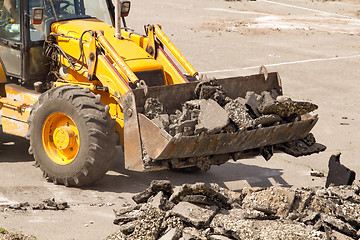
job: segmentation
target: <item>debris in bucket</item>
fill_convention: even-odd
[[[317,109],[316,105],[309,102],[300,102],[294,101],[287,97],[278,94],[275,89],[268,91],[263,91],[260,95],[248,90],[245,98],[239,97],[235,99],[229,98],[226,93],[215,79],[200,82],[196,87],[194,92],[197,99],[188,101],[182,104],[182,110],[177,109],[169,115],[163,104],[156,98],[148,98],[145,103],[145,115],[155,123],[160,128],[168,132],[173,136],[179,136],[183,135],[187,136],[198,135],[202,133],[211,134],[215,134],[221,132],[233,132],[275,125],[292,121],[296,118],[313,111]]]
[[[312,133],[310,133],[302,139],[297,140],[280,144],[275,145],[275,149],[280,150],[290,155],[297,157],[307,155],[309,155],[313,153],[318,153],[322,151],[325,151],[326,147],[326,146],[323,145],[318,143],[317,144],[315,138]]]
[[[139,204],[135,204],[130,208],[116,210],[116,217],[114,224],[120,225],[120,230],[106,239],[114,239],[182,239],[290,239],[358,239],[360,235],[360,222],[359,218],[360,212],[360,187],[356,184],[344,186],[333,186],[326,188],[319,187],[295,189],[280,187],[259,188],[254,187],[244,188],[236,192],[223,188],[216,184],[207,185],[203,183],[185,184],[170,190],[168,181],[158,181],[150,186],[145,192],[149,192],[152,186],[165,184],[150,195]],[[163,193],[161,189],[167,189]]]
[[[243,132],[285,124],[308,118],[306,114],[317,109],[317,105],[307,102],[300,102],[294,101],[287,97],[279,94],[277,90],[264,91],[258,94],[253,91],[248,91],[244,97],[239,97],[232,99],[228,96],[226,92],[216,79],[200,81],[196,86],[194,92],[195,99],[190,100],[183,102],[180,109],[166,109],[165,105],[157,98],[150,97],[146,99],[143,113],[155,124],[161,129],[167,132],[173,137],[178,138],[190,136],[196,136]],[[275,145],[265,149],[265,146],[259,146],[259,149],[266,160],[270,159],[272,155],[273,149],[283,151],[294,156],[302,156],[323,151],[327,148],[323,145],[315,143],[315,139],[311,133],[302,139]]]

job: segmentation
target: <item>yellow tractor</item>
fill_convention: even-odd
[[[257,150],[257,154],[274,145],[292,142],[306,137],[317,121],[317,115],[305,115],[273,126],[244,129],[234,132],[222,132],[192,135],[172,135],[157,125],[143,112],[147,99],[155,99],[162,103],[169,113],[181,108],[185,102],[196,98],[195,93],[200,80],[199,74],[176,48],[164,33],[160,25],[145,25],[145,35],[136,33],[126,26],[125,18],[130,12],[130,1],[92,0],[3,0],[1,8],[0,31],[0,94],[1,119],[3,132],[24,137],[30,140],[29,153],[33,155],[37,165],[43,172],[45,178],[57,184],[63,184],[67,186],[81,186],[89,184],[102,178],[109,169],[117,145],[121,145],[124,151],[126,169],[137,171],[184,168],[208,166],[223,163],[241,153]],[[259,94],[264,91],[274,91],[279,95],[283,94],[278,73],[265,73],[257,75],[222,79],[217,79],[217,83],[232,99],[245,96],[249,90]],[[183,67],[184,73],[178,67]]]

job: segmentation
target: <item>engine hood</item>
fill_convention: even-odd
[[[69,37],[73,37],[79,39],[83,32],[90,30],[94,31],[99,30],[103,31],[104,35],[109,42],[113,47],[125,61],[134,72],[143,71],[148,71],[152,70],[163,69],[162,65],[161,65],[155,60],[142,48],[136,44],[126,36],[120,40],[114,37],[115,35],[115,28],[108,24],[102,21],[95,18],[88,19],[83,19],[69,20],[57,22],[52,24],[51,29],[52,33],[59,34]],[[67,48],[64,38],[62,38],[61,42],[58,41],[59,46],[63,48]],[[89,40],[89,34],[85,34],[83,38],[84,42]],[[78,57],[75,53],[73,57]],[[71,51],[70,49],[67,50]]]

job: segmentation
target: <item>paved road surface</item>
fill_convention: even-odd
[[[329,148],[323,153],[306,157],[296,158],[280,153],[275,154],[273,158],[267,162],[260,157],[245,160],[236,163],[232,162],[216,167],[205,173],[188,174],[165,171],[146,173],[127,172],[123,167],[123,157],[120,147],[113,167],[106,177],[93,186],[85,189],[76,189],[53,185],[44,180],[39,169],[33,167],[33,158],[27,154],[28,143],[25,139],[0,134],[0,205],[17,202],[25,202],[36,203],[48,198],[69,202],[71,206],[67,211],[0,212],[0,226],[10,230],[31,234],[41,239],[102,239],[117,230],[117,226],[113,225],[113,209],[129,203],[132,194],[144,190],[153,179],[170,179],[174,185],[198,182],[214,182],[233,190],[248,186],[269,186],[276,185],[293,187],[310,186],[324,186],[325,178],[315,178],[310,176],[311,169],[327,172],[328,157],[338,152],[342,152],[341,160],[344,164],[357,172],[357,181],[360,173],[360,139],[360,103],[358,99],[360,90],[359,78],[360,74],[360,30],[359,5],[350,0],[344,2],[332,1],[283,0],[265,1],[231,1],[214,0],[152,1],[138,0],[132,2],[132,10],[128,19],[128,25],[133,27],[138,32],[142,32],[143,25],[149,23],[162,23],[163,29],[199,72],[205,72],[210,76],[220,77],[253,74],[257,73],[259,65],[267,65],[269,71],[278,71],[281,77],[285,94],[294,99],[311,101],[319,105],[320,120],[313,131],[318,141]]]

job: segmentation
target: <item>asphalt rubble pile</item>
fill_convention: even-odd
[[[226,92],[216,79],[200,81],[195,90],[196,99],[190,100],[182,104],[182,109],[166,109],[163,103],[156,98],[148,98],[145,103],[144,108],[145,115],[155,123],[160,128],[164,130],[174,137],[191,136],[203,134],[234,133],[241,131],[261,128],[263,127],[274,126],[294,121],[303,115],[318,109],[317,105],[307,102],[295,101],[285,96],[281,95],[274,89],[270,91],[263,91],[260,95],[249,90],[244,98],[240,97],[233,99],[227,96]],[[310,134],[305,141],[299,143],[305,146],[310,146],[315,143],[314,137]],[[288,148],[292,146],[284,146],[284,148]],[[293,145],[300,144],[294,142]]]
[[[265,239],[360,239],[360,187],[355,184],[347,186],[337,186],[294,189],[281,187],[272,187],[266,188],[254,187],[244,188],[236,192],[223,188],[216,184],[207,185],[203,183],[185,184],[180,187],[173,188],[168,180],[154,180],[144,192],[134,195],[133,199],[136,204],[120,209],[114,210],[116,216],[113,224],[120,224],[120,230],[106,239],[139,239],[148,240],[152,239],[169,240],[179,239],[184,240],[194,240]]]
[[[3,228],[0,228],[0,240],[36,240],[37,238],[33,236],[23,234],[19,233],[16,233],[10,232]]]

